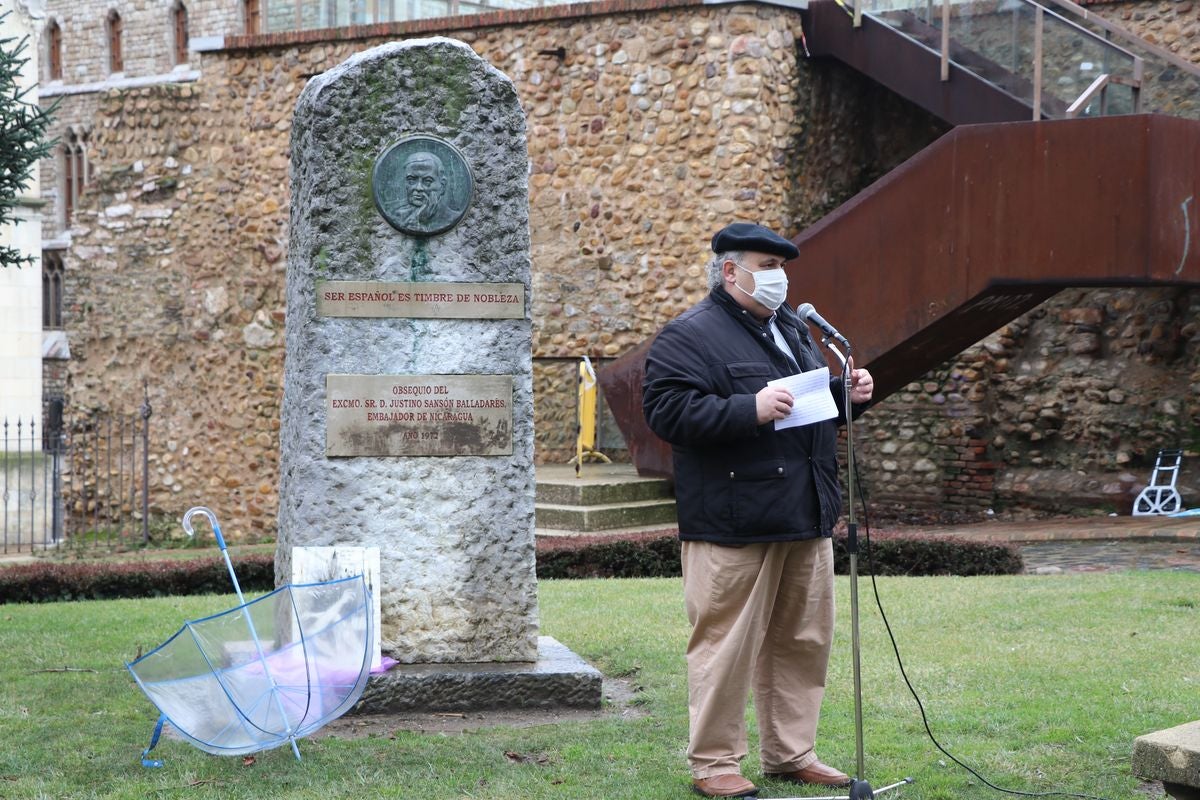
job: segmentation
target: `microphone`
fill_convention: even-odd
[[[817,312],[812,304],[806,302],[799,306],[796,311],[797,315],[802,319],[814,325],[828,338],[834,339],[846,347],[850,349],[850,344],[847,339],[843,336]]]

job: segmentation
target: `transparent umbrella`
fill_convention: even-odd
[[[202,619],[187,621],[169,640],[127,666],[138,684],[161,713],[149,746],[143,754],[144,766],[162,766],[162,761],[148,758],[166,724],[199,749],[222,755],[243,755],[289,744],[299,760],[297,741],[347,712],[359,700],[368,679],[372,661],[372,604],[366,580],[359,576],[317,583],[285,585],[262,597],[247,602],[243,596],[214,513],[205,507],[190,508],[183,518],[184,531],[193,536],[192,516],[203,515],[212,527],[238,597],[240,605]]]

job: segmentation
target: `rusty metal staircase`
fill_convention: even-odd
[[[882,398],[1068,286],[1200,285],[1200,122],[1157,115],[1131,115],[1094,119],[958,127],[795,238],[806,266],[801,286],[806,301],[836,310],[842,332],[852,339],[859,362],[870,365]]]
[[[801,256],[792,266],[792,306],[808,301],[825,310],[853,343],[856,361],[872,368],[880,400],[1068,286],[1200,285],[1200,83],[1200,70],[1063,0],[1050,0],[1056,11],[1026,0],[876,0],[877,6],[848,10],[833,0],[810,0],[805,20],[812,55],[837,58],[957,127],[796,237]],[[671,474],[670,449],[646,427],[639,402],[647,342],[603,369],[598,378],[640,474]],[[1167,110],[1174,116],[1128,113],[1140,108]]]

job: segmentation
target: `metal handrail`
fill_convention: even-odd
[[[1141,49],[1146,50],[1157,58],[1167,61],[1172,65],[1200,78],[1200,66],[1184,59],[1175,54],[1144,39],[1131,31],[1104,18],[1069,0],[1044,0],[1051,3],[1119,37]]]
[[[1099,92],[1104,107],[1104,91],[1109,83],[1127,84],[1132,89],[1134,114],[1140,111],[1140,91],[1144,68],[1141,57],[1070,19],[1032,0],[1011,0],[1034,9],[1034,52],[1031,60],[1034,73],[1032,107],[1034,121],[1041,118],[1043,47],[1042,47],[1045,16],[1049,15],[1078,34],[1093,41],[1109,52],[1116,52],[1130,61],[1132,76],[1128,78],[1107,74],[1099,76],[1068,108],[1067,115],[1071,117],[1077,116],[1090,100]],[[941,33],[940,48],[942,81],[949,80],[951,33],[951,6],[954,0],[941,0]],[[853,2],[854,27],[861,27],[863,13],[871,15],[877,10],[864,8],[868,0]],[[1066,0],[1050,0],[1073,12],[1081,8]],[[1116,33],[1120,28],[1105,22],[1101,27]],[[927,0],[927,15],[936,0]],[[1125,37],[1138,38],[1125,31]],[[1200,71],[1191,69],[1200,76]]]

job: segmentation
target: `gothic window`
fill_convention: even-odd
[[[62,30],[56,21],[50,20],[46,30],[48,75],[50,80],[61,80],[63,76],[62,51]]]
[[[108,41],[109,73],[123,73],[124,69],[123,58],[123,22],[118,12],[114,10],[109,12],[106,25]]]
[[[186,6],[180,1],[172,8],[171,17],[173,32],[173,43],[174,47],[173,60],[174,65],[188,64],[188,14]]]
[[[87,132],[70,128],[65,134],[61,148],[63,204],[62,205],[64,226],[69,227],[85,187],[89,181],[89,166],[87,158]]]
[[[42,281],[43,293],[42,316],[42,325],[44,329],[63,329],[63,289],[64,275],[63,250],[44,250],[42,256]]]
[[[254,35],[260,33],[260,4],[259,0],[244,0],[244,22],[245,34],[250,35]]]

